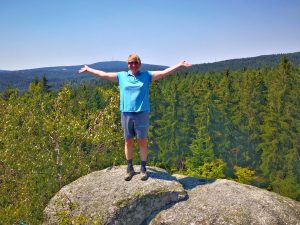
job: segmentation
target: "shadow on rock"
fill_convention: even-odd
[[[170,176],[170,174],[166,172],[161,170],[157,170],[152,167],[153,168],[148,168],[148,172],[149,178],[164,180],[169,181],[177,181],[176,177],[172,176]]]
[[[196,178],[194,177],[184,177],[182,178],[177,178],[177,179],[182,185],[185,190],[190,190],[200,185],[203,185],[210,184],[216,181],[215,179]]]
[[[179,203],[177,202],[173,202],[169,204],[158,210],[153,211],[140,225],[149,225],[152,219],[154,219],[159,213],[163,211],[171,208],[176,204]],[[189,198],[189,197],[187,194],[186,197],[180,201],[179,202],[184,201],[188,200]]]

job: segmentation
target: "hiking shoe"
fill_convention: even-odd
[[[124,179],[126,181],[130,181],[134,175],[135,173],[134,169],[133,168],[131,169],[127,168],[127,169]]]
[[[148,179],[148,175],[147,171],[143,170],[141,170],[140,173],[140,178],[142,181],[146,181]]]

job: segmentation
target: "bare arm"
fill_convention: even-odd
[[[164,77],[171,74],[177,70],[181,68],[188,67],[192,66],[192,64],[190,64],[186,61],[181,61],[181,62],[164,70],[160,71],[152,71],[152,80],[154,81],[156,80]]]
[[[79,72],[80,73],[82,73],[89,72],[98,77],[108,80],[112,81],[117,82],[117,73],[115,72],[106,72],[99,70],[93,69],[89,67],[86,65],[80,69]]]

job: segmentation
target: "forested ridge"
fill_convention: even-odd
[[[9,87],[18,88],[22,93],[27,91],[29,84],[35,79],[42,79],[43,76],[46,76],[49,84],[52,86],[52,90],[60,90],[65,84],[74,85],[78,85],[83,84],[88,85],[91,83],[103,84],[104,80],[91,76],[87,74],[78,74],[78,70],[83,66],[81,64],[76,66],[66,66],[48,67],[32,69],[21,70],[11,71],[0,71],[0,92]],[[115,71],[122,71],[128,69],[127,62],[121,61],[110,61],[106,62],[100,62],[89,65],[91,68],[103,70],[108,72]],[[143,63],[141,67],[145,70],[162,70],[166,68],[166,66],[147,64]],[[290,53],[293,55],[295,53]]]
[[[21,93],[27,91],[29,85],[35,78],[40,79],[44,76],[48,78],[48,83],[52,86],[52,90],[60,90],[65,84],[74,85],[79,85],[83,84],[88,85],[91,83],[96,83],[102,86],[103,80],[87,74],[78,74],[78,71],[83,65],[77,65],[75,66],[65,66],[49,67],[30,69],[11,71],[0,70],[0,93],[8,87],[18,88]],[[233,59],[209,63],[195,64],[191,67],[187,68],[183,71],[191,73],[219,72],[228,69],[235,71],[245,68],[249,68],[256,69],[265,67],[274,68],[279,62],[281,57],[286,56],[293,66],[300,66],[300,52],[295,52],[293,53],[265,55],[252,57]],[[107,62],[100,62],[89,65],[93,68],[108,71],[118,71],[127,70],[127,62],[121,61],[109,61]],[[151,71],[158,70],[163,70],[167,66],[148,64],[142,63],[142,69]]]
[[[197,64],[192,67],[187,69],[187,71],[192,72],[210,72],[214,71],[216,72],[223,71],[226,69],[234,70],[239,70],[245,68],[259,69],[264,67],[271,68],[272,68],[278,65],[282,57],[287,57],[290,63],[295,66],[299,66],[300,64],[300,52],[296,52],[292,53],[282,54],[262,55],[254,57],[240,58],[236,59],[232,59],[221,61],[210,63]]]
[[[274,68],[243,69],[236,71],[225,70],[220,72],[180,72],[155,82],[151,86],[151,106],[149,138],[149,165],[164,168],[169,171],[207,178],[221,178],[234,179],[240,182],[252,184],[300,201],[300,68],[291,65],[287,58],[283,57],[280,63]],[[0,95],[0,224],[41,224],[43,210],[50,198],[63,186],[90,172],[112,166],[126,163],[123,150],[123,140],[120,121],[118,86],[114,84],[65,86],[60,91],[52,91],[45,78],[31,83],[27,91],[20,96],[17,89],[7,89]],[[138,152],[136,148],[134,163],[139,164]]]

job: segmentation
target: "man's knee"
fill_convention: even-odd
[[[139,139],[137,140],[140,147],[145,148],[147,147],[147,141],[148,143],[147,138],[141,138],[143,139]]]
[[[134,143],[134,139],[132,138],[128,138],[130,139],[125,139],[125,145],[128,146],[132,146]]]

